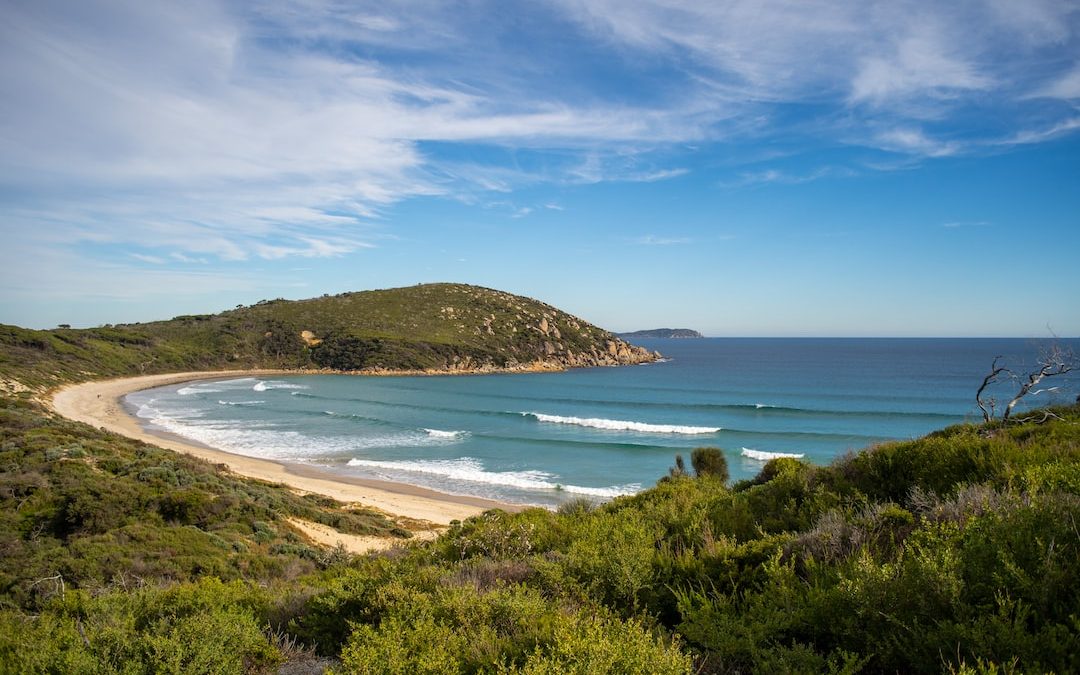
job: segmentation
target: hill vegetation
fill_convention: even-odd
[[[39,389],[67,382],[115,376],[214,369],[274,368],[380,372],[401,370],[443,372],[546,369],[639,363],[656,359],[655,354],[629,344],[610,333],[539,301],[485,288],[456,284],[428,284],[403,288],[342,294],[299,301],[271,300],[215,314],[178,316],[166,321],[82,329],[31,330],[0,324],[0,374],[10,391],[24,386]]]
[[[788,458],[770,461],[755,479],[727,486],[722,456],[713,448],[694,454],[694,472],[665,477],[655,488],[599,506],[574,501],[556,512],[534,509],[514,514],[493,511],[457,525],[437,540],[362,558],[313,548],[295,535],[284,518],[299,517],[356,532],[395,532],[396,525],[380,516],[221,473],[218,468],[54,417],[27,399],[7,396],[0,411],[0,670],[7,672],[129,672],[308,672],[333,663],[340,672],[507,673],[978,672],[1074,672],[1080,669],[1080,533],[1080,407],[1058,409],[1043,422],[955,426],[916,441],[879,445],[820,468]]]

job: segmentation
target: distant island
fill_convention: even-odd
[[[695,330],[683,328],[657,328],[659,329],[642,330],[630,332],[618,333],[619,337],[627,339],[642,338],[701,338],[705,336]]]

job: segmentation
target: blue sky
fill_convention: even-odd
[[[329,0],[158,3],[5,1],[0,6],[0,322],[39,327],[148,320],[257,302],[435,281],[462,281],[537,297],[613,330],[685,325],[711,335],[1077,336],[1080,323],[1080,3],[1049,0],[715,2],[587,0],[372,3]]]

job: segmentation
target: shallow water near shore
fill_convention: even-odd
[[[824,465],[839,454],[882,441],[915,437],[951,424],[981,419],[973,396],[994,357],[1000,355],[1024,373],[1047,343],[1021,339],[744,339],[636,340],[670,358],[664,362],[639,366],[577,370],[555,373],[438,377],[361,377],[334,375],[254,377],[188,383],[132,393],[125,400],[149,428],[172,433],[231,453],[323,467],[337,474],[389,480],[508,502],[552,506],[581,495],[602,500],[651,486],[673,463],[674,455],[705,444],[725,449],[733,479],[753,477],[770,457],[791,455]],[[1073,393],[1050,392],[1031,400],[1035,404],[1072,402],[1077,382],[1058,378],[1049,382]],[[1006,399],[1017,387],[1009,383],[998,394]],[[1077,350],[1080,341],[1059,341]]]

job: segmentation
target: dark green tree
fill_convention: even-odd
[[[700,447],[693,450],[691,454],[691,463],[696,477],[712,476],[726,482],[729,477],[727,461],[721,449],[713,447]]]
[[[373,352],[378,351],[380,344],[378,340],[368,340],[349,335],[332,335],[323,340],[319,345],[312,350],[312,357],[316,364],[322,367],[346,371],[359,370],[368,365],[369,358]]]

